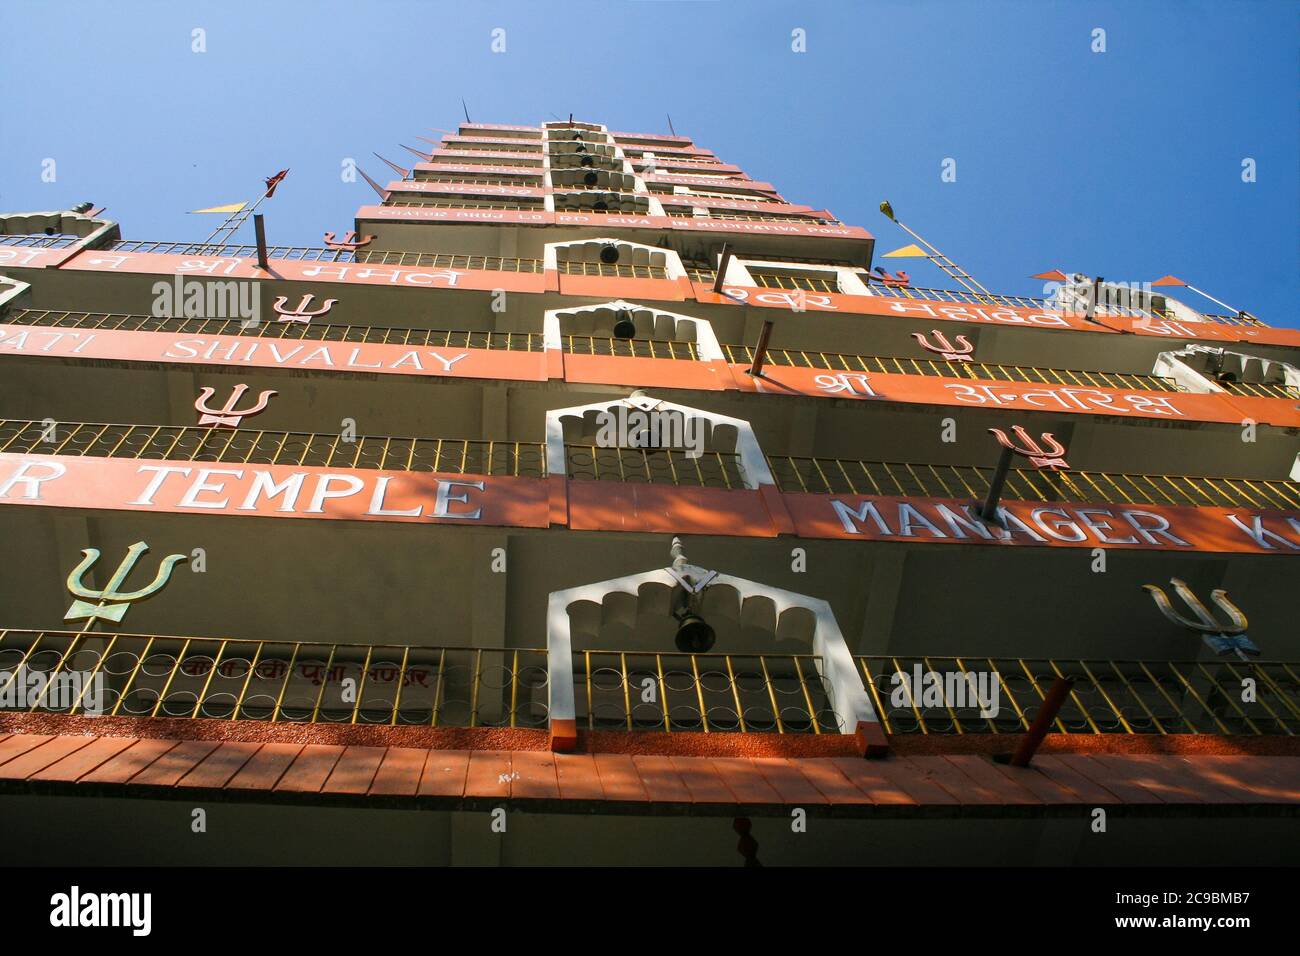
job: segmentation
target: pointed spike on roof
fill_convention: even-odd
[[[395,172],[401,175],[404,179],[410,176],[411,170],[403,168],[381,156],[377,152],[372,154]]]
[[[425,153],[404,144],[399,144],[403,148],[407,150],[416,156],[427,162],[432,162],[432,154]]]
[[[379,195],[381,202],[387,200],[390,195],[388,191],[384,189],[362,169],[358,166],[357,168],[361,175],[376,193]]]
[[[1069,281],[1068,276],[1058,269],[1053,269],[1044,272],[1032,275],[1030,278],[1063,282]]]
[[[1188,283],[1172,275],[1166,275],[1152,282],[1152,286],[1187,286]]]

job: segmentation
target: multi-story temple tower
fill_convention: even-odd
[[[1294,619],[1300,535],[1300,331],[1268,327],[1249,314],[1209,315],[1145,287],[1120,298],[1113,282],[1062,273],[1050,299],[992,294],[950,264],[955,289],[924,288],[874,265],[874,236],[747,174],[685,137],[623,132],[572,120],[533,127],[467,123],[377,191],[380,198],[316,247],[277,247],[274,205],[267,206],[270,243],[129,241],[95,209],[0,215],[0,531],[3,535],[0,780],[11,815],[40,820],[60,795],[112,800],[122,826],[78,845],[117,860],[163,820],[156,801],[219,801],[246,824],[197,847],[161,842],[176,860],[221,849],[232,860],[571,861],[575,839],[591,861],[1067,862],[1223,853],[1258,862],[1287,844],[1270,838],[1300,794],[1300,646]],[[258,844],[258,813],[285,801],[302,808],[301,825]],[[1093,812],[1119,809],[1124,837],[1099,837]],[[1187,825],[1219,817],[1208,843],[1184,840]]]

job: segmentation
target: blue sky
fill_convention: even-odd
[[[1057,266],[1127,282],[1173,273],[1275,325],[1300,326],[1300,3],[1288,0],[1073,2],[742,2],[738,0],[584,0],[513,2],[151,2],[79,3],[7,0],[0,7],[0,141],[0,208],[10,211],[62,208],[85,199],[107,206],[129,239],[201,240],[216,223],[186,210],[251,197],[262,178],[285,166],[293,172],[265,208],[270,242],[319,245],[322,231],[347,229],[357,206],[372,200],[368,186],[340,181],[341,161],[354,156],[377,179],[385,172],[372,150],[404,164],[411,158],[395,145],[459,122],[463,95],[475,120],[531,124],[570,113],[624,130],[665,131],[669,112],[677,129],[796,200],[829,210],[877,235],[881,252],[910,241],[878,213],[879,200],[889,198],[900,216],[996,292],[1040,293],[1030,274]],[[917,283],[949,284],[927,264],[912,264]],[[506,53],[490,52],[491,30],[506,29]],[[190,52],[193,28],[206,30],[207,53]],[[57,182],[41,182],[41,162],[57,160]],[[791,52],[793,29],[806,30],[807,52]],[[956,182],[939,178],[945,158],[956,159]],[[1242,160],[1257,163],[1257,182],[1242,182]],[[1106,30],[1106,53],[1091,51],[1096,28]]]

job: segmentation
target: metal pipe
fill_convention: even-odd
[[[999,524],[996,514],[1002,492],[1014,452],[1012,448],[1004,446],[990,484],[989,490],[984,502],[977,511],[978,516],[990,523]]]
[[[712,291],[718,294],[722,294],[725,277],[729,262],[732,255],[729,243],[724,242],[720,256],[719,264],[712,289]]]
[[[1012,766],[1027,767],[1038,747],[1050,729],[1074,684],[1074,677],[1058,676],[1049,689],[1034,721],[1009,761]]]
[[[765,320],[756,346],[752,363],[748,373],[752,376],[761,376],[770,337],[774,324],[773,320]]]
[[[258,268],[269,271],[269,264],[264,223],[264,218],[262,214],[253,215],[256,240]]]

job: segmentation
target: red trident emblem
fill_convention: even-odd
[[[1056,470],[1068,470],[1069,466],[1063,457],[1067,449],[1049,433],[1043,432],[1041,438],[1048,448],[1041,447],[1025,430],[1022,426],[1016,425],[1012,429],[1023,447],[1017,447],[1001,429],[990,428],[989,432],[994,435],[1000,445],[1014,454],[1027,458],[1030,464],[1037,469]]]
[[[313,312],[308,309],[314,299],[314,294],[304,294],[295,310],[286,309],[287,296],[278,296],[273,305],[274,310],[281,316],[276,322],[295,322],[309,325],[311,318],[326,314],[338,300],[334,299],[327,299],[322,307]]]
[[[956,335],[955,339],[959,347],[952,345],[941,330],[932,330],[929,334],[934,337],[935,345],[930,344],[925,333],[911,333],[922,349],[939,354],[945,361],[970,362],[974,347],[966,336],[961,334]]]
[[[343,240],[336,240],[334,231],[324,233],[324,242],[327,248],[336,251],[354,251],[369,244],[376,237],[373,235],[367,236],[362,239],[358,240],[354,231],[346,232]]]
[[[213,410],[207,407],[207,400],[213,396],[215,389],[208,387],[203,387],[194,407],[200,414],[198,425],[210,425],[221,427],[238,428],[242,419],[263,411],[267,406],[269,399],[278,393],[273,390],[262,391],[255,406],[246,410],[237,410],[235,407],[249,387],[242,383],[234,386],[230,398],[221,409]]]

